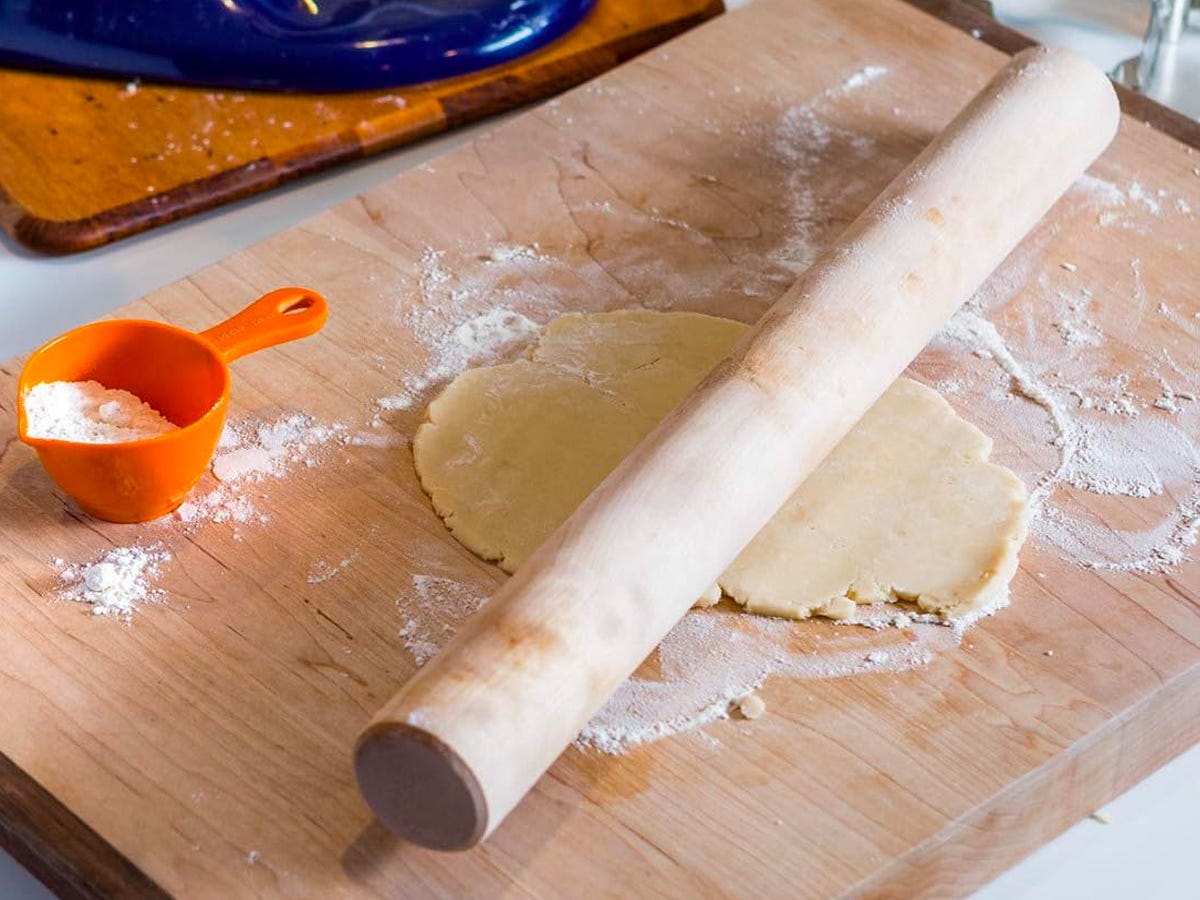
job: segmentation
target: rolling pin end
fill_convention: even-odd
[[[359,737],[354,756],[355,771],[360,791],[381,823],[403,839],[431,849],[444,850],[465,850],[477,844],[487,831],[488,818],[486,801],[479,781],[454,750],[429,732],[405,723],[387,721],[374,723]]]

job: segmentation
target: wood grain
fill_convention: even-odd
[[[581,25],[564,38],[520,60],[466,76],[390,91],[321,95],[277,95],[142,84],[130,92],[124,82],[0,70],[0,225],[25,246],[47,253],[74,252],[95,247],[283,184],[300,177],[362,158],[576,85],[724,10],[721,0],[667,0],[650,4],[627,0],[601,0]]]
[[[1026,545],[1010,608],[970,632],[966,643],[912,672],[802,682],[776,677],[763,690],[769,714],[758,722],[714,722],[705,733],[658,742],[620,758],[569,750],[492,838],[468,854],[437,854],[401,844],[375,825],[354,786],[349,755],[356,732],[416,668],[399,633],[413,574],[452,578],[486,594],[503,578],[451,540],[419,489],[404,447],[334,446],[324,464],[260,485],[269,526],[209,526],[187,535],[174,526],[117,527],[85,519],[56,493],[6,416],[0,434],[0,752],[168,894],[188,896],[726,896],[942,895],[967,893],[1200,738],[1200,566],[1190,561],[1159,575],[1082,569],[1038,537]],[[430,308],[470,313],[507,305],[543,322],[558,309],[687,308],[751,321],[789,285],[809,254],[851,221],[1005,59],[1003,54],[903,3],[757,0],[432,163],[122,310],[203,329],[272,286],[306,283],[330,299],[331,320],[319,337],[246,358],[234,365],[234,414],[268,419],[292,409],[370,432],[375,404],[429,364],[411,315]],[[1051,303],[1062,260],[1074,260],[1112,354],[1110,373],[1134,372],[1128,390],[1153,399],[1162,348],[1183,365],[1200,357],[1200,332],[1183,328],[1200,310],[1191,288],[1200,276],[1193,218],[1164,202],[1162,215],[1106,228],[1079,198],[1060,205],[995,282],[1007,298],[991,318],[1013,343],[1053,340]],[[55,600],[54,556],[77,562],[134,539],[164,541],[176,556],[160,582],[170,596],[122,627]],[[1128,188],[1133,181],[1200,209],[1196,158],[1174,140],[1129,119],[1093,174]],[[1052,459],[1053,450],[1012,429],[1004,401],[978,389],[949,396],[963,413],[997,438],[996,458],[1020,467]],[[1071,501],[1097,521],[1129,530],[1150,527],[1169,499],[1079,496]],[[989,362],[932,349],[910,371],[930,383]],[[825,92],[867,63],[889,66],[889,76],[832,103]],[[384,434],[411,435],[431,386],[411,409],[383,412]],[[493,247],[537,244],[542,262],[494,267]],[[835,626],[809,622],[795,632],[801,649],[843,639]],[[820,147],[797,123],[815,98],[829,132]],[[0,365],[0,406],[10,414],[18,360]],[[336,577],[310,585],[314,565],[355,556]],[[71,846],[36,848],[88,866]],[[450,279],[425,278],[436,261]]]

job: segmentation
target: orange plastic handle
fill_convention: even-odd
[[[327,303],[321,295],[309,289],[298,287],[286,287],[269,292],[232,317],[199,334],[214,344],[226,362],[231,362],[255,351],[314,334],[324,325],[328,314]]]

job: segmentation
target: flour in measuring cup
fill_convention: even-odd
[[[108,388],[98,382],[89,380],[81,382],[42,382],[29,390],[21,397],[27,419],[27,436],[90,443],[118,443],[145,439],[176,430],[176,426],[139,397],[125,390]]]

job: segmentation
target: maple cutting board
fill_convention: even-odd
[[[470,75],[386,91],[320,95],[289,95],[143,84],[0,70],[0,224],[12,237],[38,251],[61,253],[87,249],[236,200],[315,172],[369,156],[575,85],[722,11],[722,0],[601,0],[583,22],[567,36],[519,60]]]
[[[1196,513],[1196,469],[1180,462],[1154,497],[1102,496],[1057,483],[1046,506],[1087,526],[1094,544],[1070,553],[1039,525],[1024,549],[1010,607],[970,631],[958,648],[944,638],[925,667],[826,679],[770,678],[762,692],[769,714],[755,722],[727,720],[617,756],[570,749],[487,843],[465,854],[440,854],[404,845],[373,823],[351,777],[351,744],[368,717],[416,670],[399,604],[411,604],[414,579],[449,579],[487,593],[503,576],[452,541],[417,485],[407,444],[430,394],[455,367],[430,351],[430,338],[499,305],[543,323],[560,310],[648,306],[755,319],[1004,61],[1003,54],[897,0],[757,0],[445,156],[121,310],[201,329],[278,284],[305,283],[328,296],[332,314],[321,336],[248,357],[234,365],[233,416],[268,421],[297,409],[367,439],[327,445],[321,463],[255,484],[253,498],[270,523],[118,526],[88,520],[59,494],[14,433],[12,395],[20,359],[0,366],[0,751],[0,839],[45,878],[72,895],[439,897],[963,895],[1200,739],[1200,565],[1164,558],[1158,571],[1100,569],[1161,527],[1167,545],[1183,551]],[[1200,355],[1197,157],[1185,146],[1128,117],[1115,144],[988,285],[981,308],[1027,378],[1038,379],[1065,414],[1105,429],[1150,425],[1190,446],[1199,404],[1156,410],[1164,378],[1194,392]],[[1015,391],[1004,353],[939,342],[911,370],[997,439],[995,457],[1038,483],[1061,462],[1049,412]],[[175,555],[158,583],[168,595],[123,625],[56,598],[55,556],[77,564],[131,541],[161,541]],[[1137,420],[1084,409],[1063,375],[1083,356],[1138,405]],[[788,653],[900,639],[816,621],[794,625]],[[1108,338],[1071,344],[1066,322],[1085,309],[1079,328]],[[888,69],[875,78],[846,79],[867,65]]]

